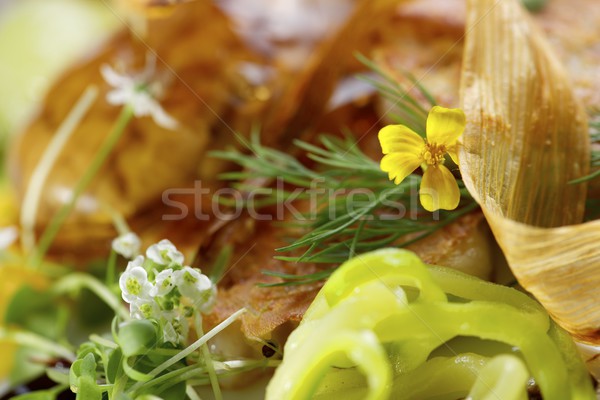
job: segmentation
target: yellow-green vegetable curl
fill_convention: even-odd
[[[527,385],[532,377],[546,400],[595,399],[593,388],[585,366],[568,335],[555,325],[541,306],[526,295],[514,289],[486,282],[446,268],[426,266],[413,252],[397,249],[384,249],[356,257],[343,264],[330,278],[307,311],[301,324],[290,336],[284,350],[284,359],[267,388],[267,400],[326,399],[332,398],[381,400],[385,399],[454,398],[519,400],[527,399]],[[452,349],[451,341],[466,337],[468,351]],[[452,355],[445,355],[439,350],[445,346]]]

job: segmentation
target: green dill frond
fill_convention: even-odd
[[[334,272],[336,268],[330,268],[316,273],[303,275],[295,275],[283,273],[275,271],[264,270],[261,272],[265,275],[270,276],[277,277],[283,280],[283,282],[275,283],[262,283],[257,286],[264,287],[289,286],[295,286],[299,285],[315,283],[326,279]]]
[[[399,83],[373,62],[361,54],[356,54],[357,59],[372,71],[376,75],[359,75],[360,78],[373,86],[383,98],[387,99],[391,104],[391,108],[385,113],[395,123],[405,125],[421,135],[425,136],[426,121],[429,110],[438,103],[430,92],[408,71],[402,71],[402,75],[406,78],[407,82],[411,87],[407,89],[405,86]],[[422,97],[422,102],[426,103],[426,108],[421,103],[417,97]],[[413,90],[417,92],[419,96],[411,94]]]
[[[213,156],[234,161],[245,168],[234,174],[223,174],[220,178],[236,180],[235,186],[244,190],[246,180],[261,178],[277,179],[305,190],[302,196],[294,195],[297,200],[306,200],[311,197],[311,208],[298,219],[287,222],[296,230],[306,234],[292,239],[290,244],[275,250],[286,254],[276,258],[287,261],[338,264],[355,255],[388,246],[406,246],[436,231],[477,207],[466,190],[462,188],[462,202],[458,210],[429,213],[422,209],[418,200],[418,193],[421,177],[415,174],[411,175],[398,185],[388,179],[387,174],[380,170],[378,163],[366,156],[349,137],[343,139],[324,134],[320,139],[321,147],[299,140],[295,141],[295,145],[306,152],[306,156],[314,162],[314,167],[309,168],[290,155],[275,149],[263,147],[255,137],[251,142],[251,154],[244,154],[238,151],[212,152]],[[274,204],[289,200],[294,191],[269,191],[261,204]],[[320,274],[300,277],[290,284],[301,284],[323,279],[326,275]]]
[[[297,140],[293,142],[298,151],[289,153],[262,146],[257,132],[253,132],[246,152],[234,150],[211,152],[212,156],[237,163],[243,170],[221,174],[220,179],[232,181],[235,188],[244,191],[253,191],[253,207],[275,205],[292,200],[301,203],[306,211],[300,216],[283,222],[289,229],[289,244],[275,250],[282,254],[275,258],[290,262],[307,262],[323,264],[340,264],[355,255],[388,246],[405,247],[425,237],[478,207],[460,180],[461,203],[456,210],[430,213],[421,208],[418,195],[421,178],[418,174],[411,174],[398,186],[380,168],[379,163],[366,155],[347,132],[343,139],[332,135],[321,135],[317,144]],[[432,95],[409,72],[402,72],[407,81],[402,85],[369,60],[358,53],[357,58],[374,73],[360,77],[372,84],[382,96],[391,103],[388,114],[395,123],[403,124],[424,136],[429,109],[437,104]],[[265,270],[266,275],[280,277],[284,282],[264,286],[297,285],[311,283],[327,278],[334,270],[328,269],[309,275],[298,276]],[[277,189],[267,188],[257,196],[256,180],[270,184],[277,180]],[[302,154],[311,161],[303,163],[293,155]]]

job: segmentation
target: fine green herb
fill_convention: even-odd
[[[429,110],[438,103],[430,92],[408,71],[401,71],[404,77],[410,86],[408,89],[363,55],[357,54],[356,56],[358,60],[375,73],[375,77],[368,75],[360,75],[359,77],[373,86],[383,98],[387,99],[391,104],[386,112],[386,117],[390,119],[395,123],[405,125],[424,137],[426,130],[426,121]]]
[[[378,163],[367,157],[350,138],[342,139],[327,135],[320,137],[322,148],[297,139],[295,145],[306,152],[308,158],[315,162],[315,167],[309,168],[292,156],[280,151],[262,146],[255,137],[251,142],[251,154],[247,155],[237,151],[213,152],[214,156],[236,162],[244,167],[243,171],[223,174],[221,178],[241,181],[236,185],[241,189],[248,189],[243,181],[255,178],[278,179],[284,183],[304,189],[304,191],[268,191],[257,201],[262,205],[281,203],[294,199],[308,203],[309,211],[294,216],[295,220],[288,223],[295,231],[308,232],[293,240],[291,244],[276,250],[290,255],[276,257],[286,261],[340,264],[354,255],[388,246],[404,247],[421,239],[476,208],[477,204],[469,197],[465,188],[461,187],[462,203],[457,210],[430,213],[422,209],[418,201],[418,189],[421,179],[419,175],[411,175],[399,185],[395,185],[379,167]],[[330,275],[331,269],[314,274],[299,277],[283,275],[273,272],[268,273],[285,279],[287,284],[303,284],[323,279]]]
[[[246,309],[240,309],[208,332],[203,333],[197,313],[195,313],[195,328],[199,339],[190,344],[174,345],[165,340],[166,332],[156,320],[140,319],[130,319],[117,294],[96,277],[82,273],[73,273],[58,280],[47,291],[37,292],[27,287],[22,288],[12,299],[7,310],[6,322],[12,327],[0,327],[0,339],[20,346],[26,353],[16,359],[16,369],[11,375],[11,384],[24,383],[45,374],[58,385],[48,390],[28,393],[24,398],[56,399],[67,387],[77,394],[76,398],[85,400],[118,399],[133,399],[152,394],[166,400],[183,398],[192,385],[211,385],[217,376],[224,378],[250,370],[276,367],[280,361],[263,358],[257,359],[222,359],[201,351],[209,340],[240,318]],[[114,311],[112,334],[90,334],[88,342],[73,343],[66,330],[68,321],[75,321],[82,334],[93,331],[97,332],[98,327],[79,326],[72,304],[81,304],[85,292],[81,289],[86,289],[94,296],[94,300],[103,302]],[[71,364],[71,368],[64,368],[63,363]],[[53,360],[64,360],[55,365]]]
[[[380,168],[378,162],[370,158],[359,148],[355,139],[347,131],[344,139],[333,135],[321,135],[318,145],[299,140],[294,141],[295,151],[285,152],[261,145],[258,133],[254,131],[250,143],[246,143],[248,152],[234,150],[213,152],[212,156],[237,163],[243,170],[222,174],[220,178],[235,182],[233,186],[253,194],[248,208],[297,202],[304,212],[292,212],[292,219],[285,222],[297,236],[289,238],[290,244],[275,250],[285,254],[275,258],[291,262],[307,262],[329,264],[339,264],[356,255],[388,246],[406,247],[454,221],[477,207],[460,179],[461,203],[456,210],[430,213],[421,208],[418,198],[421,175],[411,174],[399,185],[394,184]],[[362,79],[372,84],[390,103],[387,115],[394,123],[405,125],[421,134],[425,134],[428,109],[437,104],[432,95],[409,73],[405,72],[406,86],[401,84],[364,56],[357,55],[358,59],[370,69],[375,75],[362,75]],[[284,282],[265,286],[306,284],[326,279],[335,269],[328,269],[309,275],[297,276],[271,271],[264,271],[267,275],[280,277]],[[277,183],[275,188],[255,189],[256,179]],[[296,157],[303,154],[311,161],[303,163]],[[458,168],[447,159],[450,169],[458,173]]]

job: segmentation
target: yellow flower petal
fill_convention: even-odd
[[[389,125],[380,130],[378,136],[382,148],[383,154],[387,154],[395,152],[412,153],[416,155],[420,155],[425,145],[423,138],[409,128],[403,125]]]
[[[395,184],[399,184],[420,165],[422,160],[417,155],[410,153],[395,153],[385,155],[381,160],[380,167],[384,172],[388,172],[389,178],[390,180],[394,180]]]
[[[458,206],[460,198],[460,194],[457,182],[450,171],[442,165],[428,167],[425,172],[421,183],[420,192],[420,202],[425,209],[431,212],[441,209],[450,210],[454,209]]]
[[[447,152],[451,158],[453,162],[457,165],[459,165],[458,156],[457,145],[447,148]]]
[[[434,143],[438,145],[444,145],[448,147],[454,146],[458,138],[463,133],[466,123],[465,113],[460,109],[449,109],[438,106],[434,106],[429,113],[427,120],[427,139],[429,143]]]

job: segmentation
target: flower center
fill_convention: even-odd
[[[197,279],[188,272],[186,271],[183,276],[183,278],[184,282],[188,284],[192,284],[196,283]]]
[[[153,310],[151,305],[149,304],[142,304],[139,308],[144,318],[148,319],[152,317],[153,315]]]
[[[439,164],[443,164],[444,160],[444,156],[446,152],[446,145],[439,145],[435,143],[431,143],[425,142],[425,148],[421,155],[422,158],[426,164],[431,166],[435,166]]]
[[[133,278],[129,278],[126,282],[126,288],[129,293],[136,296],[140,294],[141,292],[142,287],[140,283],[137,279]]]

